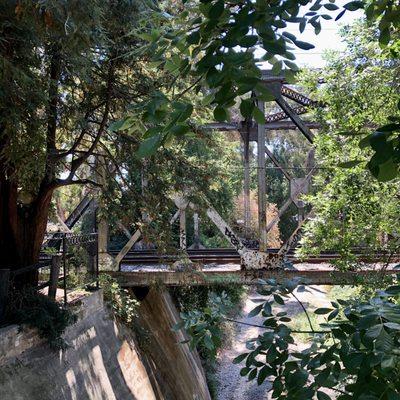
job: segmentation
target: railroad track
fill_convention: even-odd
[[[221,248],[217,249],[211,249],[187,250],[188,257],[193,262],[204,264],[210,264],[214,263],[219,264],[227,264],[231,263],[236,264],[240,264],[240,257],[236,250],[229,248]],[[141,264],[149,264],[172,263],[180,258],[178,254],[170,255],[158,254],[156,250],[136,250],[128,253],[124,258],[121,263],[124,264],[136,265]],[[313,263],[327,263],[340,257],[337,253],[328,252],[324,252],[314,256],[309,256],[300,262]],[[360,260],[371,261],[375,261],[382,260],[383,254],[376,253],[372,259],[361,252],[358,255]],[[295,258],[293,250],[287,254],[289,260],[295,263],[300,261]],[[279,249],[275,248],[270,248],[267,252],[277,253]],[[110,251],[110,254],[115,256],[119,251]],[[400,257],[396,257],[397,261]]]

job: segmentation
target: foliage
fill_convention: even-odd
[[[138,155],[147,156],[166,143],[192,130],[192,123],[188,122],[194,110],[192,99],[197,96],[206,105],[211,105],[214,109],[214,118],[219,121],[229,120],[229,108],[236,104],[236,100],[241,98],[240,111],[244,118],[253,118],[259,121],[263,118],[253,100],[272,101],[274,96],[261,84],[261,72],[257,65],[258,61],[267,61],[273,66],[272,73],[279,74],[285,65],[287,78],[291,80],[297,68],[293,61],[295,57],[291,51],[295,47],[305,50],[311,49],[315,46],[300,40],[286,29],[292,24],[298,25],[301,33],[309,23],[318,34],[321,29],[321,20],[333,18],[328,14],[340,8],[330,2],[284,0],[271,3],[237,1],[233,3],[222,0],[210,0],[205,2],[185,1],[183,7],[179,5],[163,6],[155,10],[154,14],[158,19],[159,27],[153,29],[151,33],[139,31],[138,36],[148,41],[149,45],[145,52],[153,54],[153,65],[157,68],[169,71],[176,79],[172,83],[168,92],[154,92],[151,100],[141,104],[142,118],[147,130]],[[344,6],[337,19],[346,12],[364,7],[363,1],[352,1]],[[192,83],[181,90],[175,90],[174,83],[183,78]],[[130,131],[129,123],[121,122],[117,129]],[[255,57],[254,50],[255,46],[264,50],[261,58]],[[254,91],[256,95],[255,99],[249,99],[248,95]],[[304,13],[301,6],[308,6],[309,10]],[[143,25],[148,28],[148,21]]]
[[[184,328],[190,337],[189,346],[192,350],[198,347],[206,358],[215,358],[217,349],[222,345],[222,333],[221,324],[226,314],[233,306],[226,293],[222,292],[219,296],[215,292],[210,292],[207,304],[203,309],[195,309],[180,313],[181,321],[172,328],[178,330]]]
[[[185,312],[196,309],[202,309],[207,306],[210,298],[210,294],[215,293],[218,297],[225,293],[233,305],[238,305],[241,301],[246,291],[245,287],[240,285],[234,285],[218,284],[220,285],[204,286],[181,286],[173,287],[169,289],[180,311]]]
[[[0,265],[15,268],[33,264],[37,262],[44,235],[53,191],[60,187],[78,184],[95,184],[91,170],[95,155],[106,154],[109,146],[115,138],[107,129],[109,123],[127,110],[129,105],[141,100],[157,85],[157,81],[142,68],[144,57],[138,58],[129,52],[140,46],[141,41],[127,34],[137,23],[140,14],[147,6],[140,0],[104,1],[100,0],[80,1],[49,0],[37,1],[7,1],[0,3],[0,184],[2,188],[0,195],[1,212],[0,217],[0,252],[5,255],[0,259]],[[23,278],[24,283],[36,284],[36,274],[26,274]]]
[[[367,163],[368,168],[374,177],[381,181],[387,181],[398,178],[400,171],[400,99],[397,92],[397,111],[388,117],[386,123],[375,129],[375,131],[364,137],[359,143],[359,147],[371,149],[373,154]],[[400,8],[399,4],[390,2],[389,6],[382,16],[383,8],[381,4],[372,2],[366,9],[366,16],[369,21],[379,20],[379,44],[385,51],[385,55],[384,59],[398,59],[400,55]],[[392,96],[395,100],[396,95]]]
[[[398,351],[400,343],[400,285],[389,286],[386,290],[380,290],[366,301],[338,300],[332,302],[332,307],[315,309],[314,313],[319,316],[325,315],[327,320],[318,327],[314,326],[308,313],[296,295],[296,291],[305,290],[298,279],[288,280],[280,284],[272,279],[265,281],[260,279],[259,294],[266,297],[249,314],[249,318],[261,314],[264,318],[265,333],[248,341],[246,345],[248,351],[235,358],[234,363],[245,363],[240,372],[241,376],[247,376],[249,380],[256,379],[260,386],[268,377],[272,382],[272,399],[330,399],[330,393],[335,392],[336,399],[396,399],[400,394],[400,352]],[[181,325],[186,327],[192,343],[202,339],[206,331],[207,335],[214,333],[207,324],[214,324],[215,318],[205,318],[196,313],[192,315],[184,315],[184,321]],[[301,304],[309,324],[308,331],[297,331],[291,328],[291,320],[285,311],[280,311],[291,296]],[[312,345],[299,352],[294,337],[295,333],[308,333],[313,336]],[[214,342],[212,337],[207,336],[210,349]],[[279,311],[274,312],[276,306]]]
[[[33,289],[26,289],[22,291],[13,291],[9,303],[10,305],[7,314],[10,322],[22,325],[27,325],[38,330],[40,337],[45,338],[53,349],[63,349],[68,346],[62,337],[62,335],[67,327],[76,321],[76,316],[69,310],[60,306],[57,302],[42,294]]]
[[[376,251],[384,253],[383,262],[389,261],[391,253],[395,252],[400,243],[396,239],[396,232],[400,229],[398,216],[400,211],[397,197],[398,189],[396,182],[383,183],[370,179],[370,175],[361,164],[353,166],[350,170],[340,167],[348,161],[362,157],[364,150],[358,147],[358,137],[344,135],[338,136],[337,132],[359,131],[368,132],[368,126],[380,126],[390,114],[396,111],[395,95],[400,87],[399,75],[400,66],[397,60],[383,57],[375,27],[370,27],[363,21],[359,21],[342,29],[342,36],[346,44],[346,51],[339,53],[334,52],[327,55],[327,67],[317,73],[323,77],[325,83],[318,88],[315,84],[316,72],[303,73],[302,83],[316,99],[325,104],[324,108],[317,110],[315,117],[322,123],[322,129],[316,139],[316,158],[318,162],[318,171],[313,180],[315,190],[307,199],[313,207],[316,216],[305,227],[300,254],[315,253],[325,250],[338,252],[343,257],[338,262],[341,267],[356,267],[358,263],[355,254],[362,251],[367,259]],[[375,89],[371,97],[371,87]]]
[[[119,285],[117,281],[109,275],[105,274],[100,274],[100,285],[103,290],[104,298],[111,306],[112,310],[114,314],[118,318],[123,322],[129,325],[133,323],[135,318],[137,315],[137,310],[139,303],[130,293],[127,289],[122,289]]]
[[[260,293],[274,298],[259,305],[252,311],[251,315],[262,313],[265,318],[264,325],[271,330],[248,342],[250,352],[240,355],[234,362],[238,363],[245,360],[246,366],[241,370],[241,374],[262,383],[268,376],[273,378],[273,398],[310,398],[326,399],[330,398],[323,389],[330,389],[339,393],[337,399],[359,398],[384,399],[396,398],[400,395],[399,376],[400,353],[398,351],[400,336],[400,307],[398,303],[400,286],[390,286],[385,291],[381,290],[366,302],[355,302],[340,300],[332,303],[332,308],[321,308],[314,310],[317,315],[327,315],[327,322],[322,324],[319,334],[310,325],[310,332],[316,336],[311,346],[300,352],[293,351],[290,346],[294,342],[291,329],[286,324],[291,320],[282,313],[273,314],[271,307],[273,303],[284,304],[284,299],[294,294],[297,283],[292,281],[279,285],[273,280],[262,283]]]

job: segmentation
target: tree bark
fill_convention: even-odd
[[[34,264],[39,261],[40,251],[43,240],[46,230],[48,215],[53,191],[50,187],[40,190],[35,200],[30,205],[25,205],[19,204],[18,199],[17,185],[10,179],[9,180],[1,173],[0,184],[0,268],[6,268],[12,271],[22,267]],[[32,272],[20,275],[15,283],[16,287],[36,284],[38,276],[37,271]]]

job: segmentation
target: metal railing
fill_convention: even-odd
[[[24,274],[35,273],[38,275],[38,283],[35,289],[47,295],[54,300],[57,298],[57,289],[63,290],[63,302],[65,306],[68,302],[68,286],[67,281],[70,270],[68,261],[73,257],[72,251],[80,247],[84,248],[88,255],[88,262],[84,271],[90,274],[91,278],[91,283],[86,285],[99,289],[99,283],[98,237],[97,233],[82,234],[64,233],[55,233],[45,237],[42,252],[38,263],[16,269],[12,268],[8,269],[0,269],[0,323],[4,319],[11,291],[15,290],[19,280]],[[47,294],[42,290],[48,288]],[[53,246],[49,246],[50,241]]]

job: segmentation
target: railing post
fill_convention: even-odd
[[[8,300],[10,281],[10,270],[8,269],[0,269],[0,323],[4,321]]]
[[[61,261],[61,257],[57,255],[52,257],[50,273],[49,285],[48,296],[49,298],[54,299],[56,298],[60,269]]]

